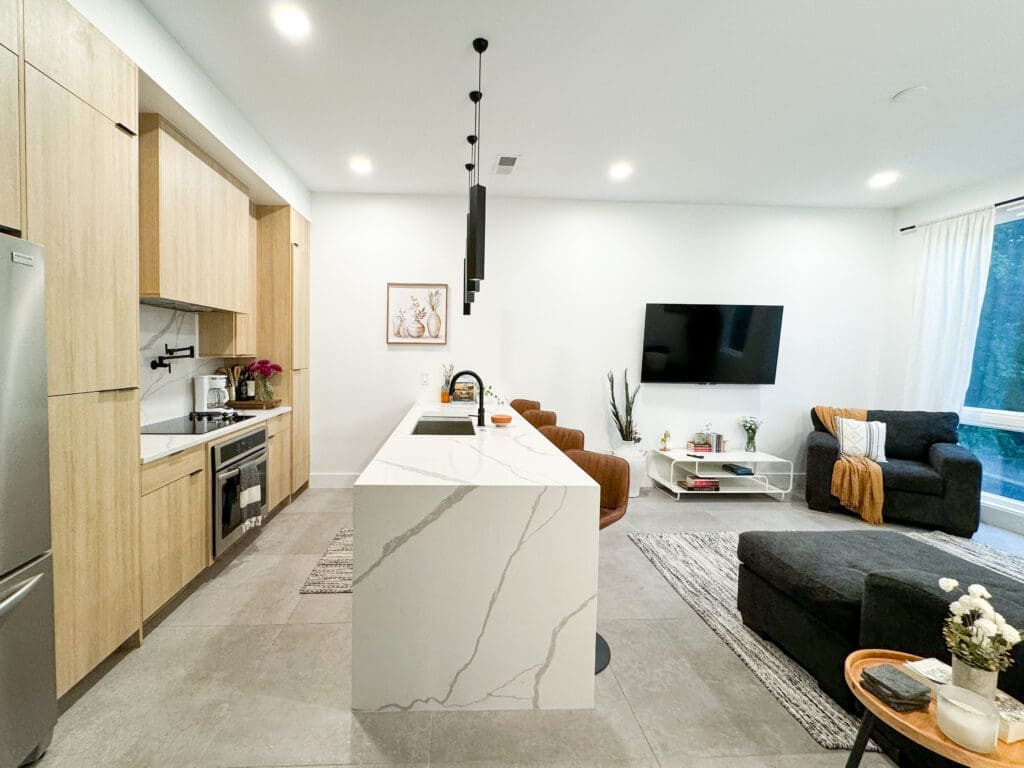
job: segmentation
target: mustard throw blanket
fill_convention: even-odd
[[[882,472],[879,464],[865,457],[848,456],[841,454],[833,469],[831,484],[831,491],[840,501],[843,506],[858,513],[865,522],[874,525],[882,525],[883,487]],[[867,421],[867,410],[815,406],[815,414],[830,433],[835,437],[836,433],[834,418],[838,417],[862,421]]]

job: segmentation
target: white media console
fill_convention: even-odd
[[[695,458],[682,448],[668,451],[652,450],[647,452],[647,473],[657,486],[677,499],[704,494],[744,494],[757,493],[773,495],[783,501],[793,487],[793,463],[789,460],[761,452],[732,451],[700,454],[704,458]],[[686,490],[680,483],[690,476],[719,480],[719,490]],[[749,475],[737,475],[723,468],[723,464],[737,464],[750,467],[753,472]]]

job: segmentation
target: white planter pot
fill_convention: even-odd
[[[634,498],[639,496],[642,477],[644,476],[646,463],[644,455],[632,441],[622,441],[617,449],[613,449],[613,454],[626,460],[630,464],[629,497]]]
[[[957,656],[953,656],[952,669],[952,684],[973,692],[990,701],[994,699],[998,684],[998,672],[978,669],[970,666],[964,662]]]

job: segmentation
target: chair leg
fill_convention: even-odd
[[[600,673],[610,664],[610,646],[600,634],[596,634],[595,675]]]

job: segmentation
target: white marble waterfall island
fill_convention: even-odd
[[[465,407],[420,403],[410,410],[355,484],[354,536],[352,708],[367,711],[593,708],[594,704],[594,664],[597,597],[599,490],[594,481],[517,414],[508,428],[490,425],[471,437],[411,435],[422,414],[470,414]]]

